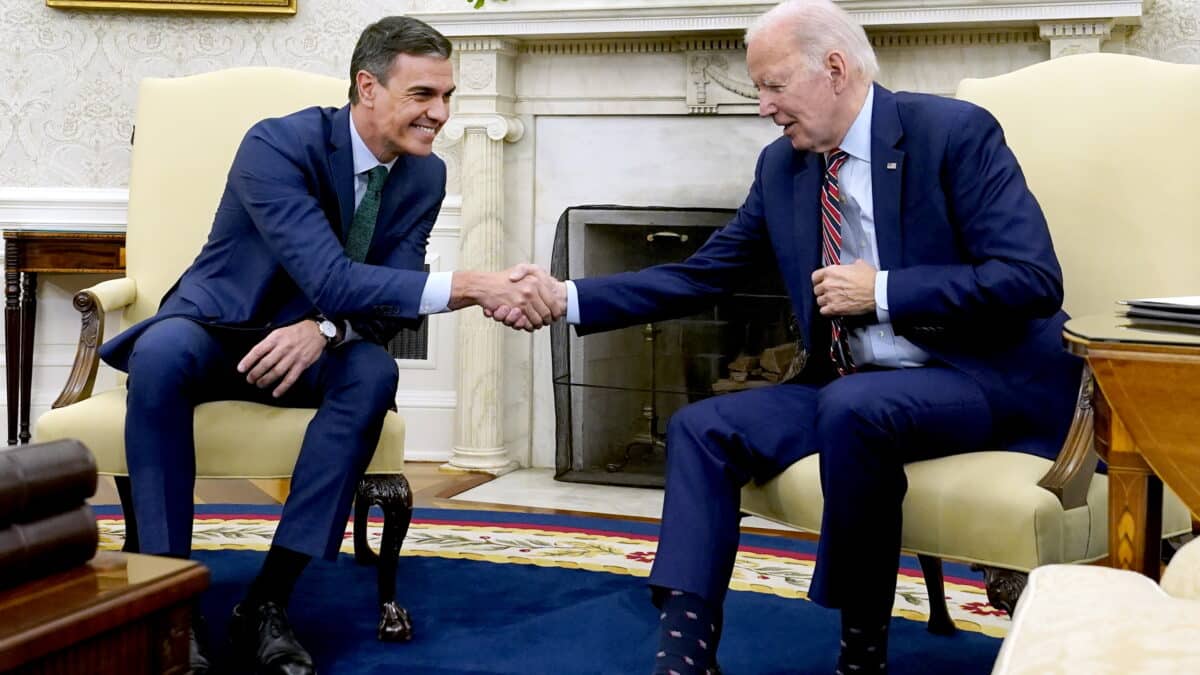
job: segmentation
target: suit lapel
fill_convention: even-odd
[[[790,233],[790,240],[799,269],[807,273],[820,267],[821,229],[819,219],[819,195],[823,168],[821,159],[815,152],[796,153],[794,162],[797,169],[793,177],[793,203],[794,225]],[[809,290],[797,293],[800,297],[800,309],[799,324],[806,344],[812,344],[812,318],[814,310],[814,294]],[[807,278],[798,281],[799,288],[810,288],[811,279]]]
[[[337,197],[340,218],[339,229],[339,239],[344,242],[353,217],[354,207],[354,180],[353,153],[349,128],[349,106],[347,105],[336,112],[333,117],[330,141],[333,151],[330,155],[330,172]]]
[[[894,95],[882,86],[875,85],[875,94],[872,114],[871,171],[875,230],[879,255],[880,269],[890,269],[900,266],[902,262],[902,225],[900,217],[902,177],[905,153],[896,147],[903,135]]]

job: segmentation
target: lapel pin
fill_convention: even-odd
[[[887,162],[886,167],[886,169],[890,170],[894,170],[898,167],[896,162]]]

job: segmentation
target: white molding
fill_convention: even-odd
[[[443,463],[448,461],[453,453],[449,450],[435,450],[406,447],[404,451],[404,462],[434,462]]]
[[[124,232],[127,221],[128,190],[123,188],[88,188],[0,187],[0,224],[6,229],[29,230],[64,230],[86,232]]]
[[[677,35],[690,33],[741,32],[759,15],[774,6],[773,2],[710,3],[697,1],[664,3],[627,1],[609,2],[603,8],[587,2],[573,7],[553,7],[547,0],[519,9],[493,5],[482,11],[468,9],[421,12],[412,15],[432,24],[450,38],[480,37],[533,38],[633,35]],[[1115,19],[1120,23],[1140,23],[1144,0],[933,0],[843,0],[839,4],[864,27],[928,27],[996,23],[1030,25],[1046,21],[1094,19]]]
[[[413,390],[399,389],[396,394],[395,400],[398,408],[402,410],[407,409],[445,409],[454,410],[457,405],[457,394],[455,390]]]

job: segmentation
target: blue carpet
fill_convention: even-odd
[[[416,635],[410,644],[384,644],[374,639],[376,620],[374,569],[356,565],[351,556],[343,554],[333,563],[314,561],[299,582],[290,612],[299,638],[313,654],[322,675],[387,673],[458,674],[647,674],[657,645],[657,617],[643,579],[622,574],[433,557],[401,556],[397,599],[412,613]],[[832,673],[838,645],[838,614],[808,602],[762,593],[733,591],[726,602],[726,631],[718,655],[726,675],[764,675],[774,673]],[[949,638],[930,635],[921,622],[894,617],[888,666],[893,675],[968,675],[989,673],[1001,641],[976,632],[961,631]],[[216,655],[222,658],[228,614],[260,567],[264,553],[257,550],[196,551],[195,558],[211,568],[211,586],[202,601]],[[645,535],[656,535],[657,525],[617,520],[550,515],[417,509],[416,519],[529,524]],[[742,545],[814,554],[813,542],[765,536],[745,536]],[[278,514],[278,507],[208,506],[197,508],[197,514]],[[961,566],[947,565],[947,575],[973,577]],[[99,507],[98,515],[113,515],[114,508]]]

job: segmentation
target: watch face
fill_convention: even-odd
[[[328,339],[332,339],[336,337],[337,332],[336,327],[331,321],[325,320],[318,323],[319,329],[322,335]]]

